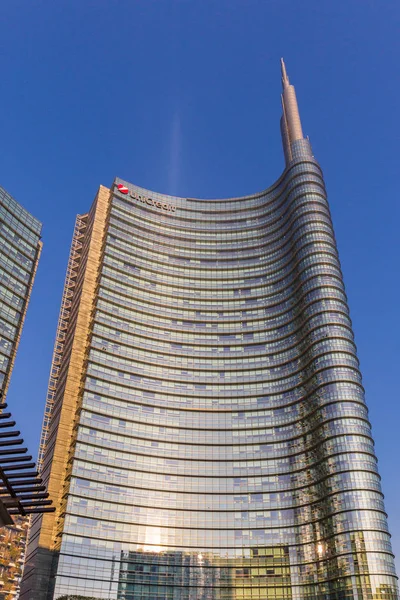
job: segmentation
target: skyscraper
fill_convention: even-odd
[[[26,507],[27,491],[37,498],[36,493],[29,484],[23,486],[23,494],[18,493],[22,486],[13,485],[19,466],[24,470],[24,466],[30,467],[22,453],[19,439],[7,431],[8,425],[15,426],[15,421],[6,421],[11,415],[1,410],[8,405],[3,403],[7,393],[34,280],[42,247],[41,236],[42,224],[20,205],[5,189],[0,186],[0,390],[4,393],[0,399],[0,432],[0,507],[4,509],[13,506],[9,513],[16,514],[25,511],[21,506],[25,504],[26,512],[31,512]],[[17,591],[21,574],[21,554],[26,540],[27,518],[17,517],[11,529],[2,528],[0,534],[0,598],[14,597]],[[11,503],[19,497],[22,503],[16,506]],[[8,520],[0,519],[2,523],[11,521],[7,511]],[[15,498],[10,498],[10,486],[13,494]]]
[[[22,600],[52,600],[68,594],[123,600],[317,600],[398,598],[396,577],[361,378],[322,174],[307,139],[303,137],[295,93],[282,62],[282,134],[286,165],[282,176],[264,192],[220,201],[165,196],[117,179],[110,190],[101,186],[88,214],[78,216],[69,263],[52,370],[52,379],[43,438],[43,475],[58,509],[55,515],[38,516],[33,523],[21,596]]]
[[[40,240],[42,224],[27,211],[9,194],[0,186],[0,387],[6,395],[26,313],[41,251],[42,245]]]

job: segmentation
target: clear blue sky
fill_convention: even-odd
[[[279,132],[280,100],[279,57],[284,56],[298,95],[304,131],[308,134],[325,175],[369,404],[395,551],[400,559],[399,460],[400,455],[399,342],[399,115],[400,3],[393,0],[185,0],[35,0],[3,2],[0,29],[0,71],[2,83],[0,183],[43,223],[44,247],[8,399],[31,451],[36,455],[61,294],[75,214],[87,212],[99,184],[110,185],[115,176],[161,192],[185,196],[220,197],[252,193],[270,186],[284,168]]]

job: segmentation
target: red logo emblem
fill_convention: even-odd
[[[129,191],[127,187],[121,184],[118,184],[117,186],[119,191],[124,194],[128,194]]]

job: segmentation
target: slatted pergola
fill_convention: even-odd
[[[4,412],[7,407],[7,403],[0,403],[0,526],[13,524],[12,515],[19,515],[24,516],[34,513],[54,512],[55,508],[51,506],[52,501],[48,499],[48,494],[36,468],[35,462],[32,462],[32,456],[28,455],[28,449],[22,446],[24,442],[20,435],[20,431],[14,429],[16,423],[12,419],[10,412]]]

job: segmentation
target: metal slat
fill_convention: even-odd
[[[3,468],[3,471],[6,467],[2,465],[6,463],[16,462],[20,461],[24,462],[32,460],[32,456],[12,456],[10,457],[0,458],[0,462],[1,466],[0,468]],[[24,468],[26,468],[26,465],[24,465]]]
[[[50,505],[52,504],[52,500],[40,500],[34,501],[36,500],[28,501],[30,500],[20,501],[21,506],[26,507],[30,507],[43,506]]]
[[[17,436],[21,435],[21,432],[17,430],[9,432],[0,432],[0,438],[15,437],[19,437]]]
[[[41,485],[43,486],[30,487],[20,488],[17,490],[16,491],[17,494],[24,493],[29,493],[37,491],[44,491],[46,490],[46,486]],[[0,498],[2,497],[1,494],[6,492],[5,488],[4,491],[1,491],[0,489]]]
[[[0,464],[2,461],[1,457],[4,456],[15,454],[24,454],[29,450],[26,448],[16,448],[14,449],[0,450]]]
[[[13,481],[12,484],[13,487],[21,485],[34,485],[42,483],[42,479],[38,478],[34,478],[36,479],[22,479],[17,481]],[[4,483],[2,487],[5,488],[5,487]],[[1,491],[1,486],[0,489]]]
[[[30,472],[26,472],[14,474],[11,474],[7,476],[7,479],[13,479],[19,477],[36,477],[39,475],[38,471],[32,471]]]
[[[4,496],[0,498],[3,503],[21,503],[21,505],[28,503],[29,505],[33,504],[37,501],[40,503],[48,498],[49,494],[46,492],[40,493],[38,494],[33,492],[31,493],[23,494],[17,497],[10,496]],[[51,500],[48,501],[51,503]]]
[[[16,445],[19,445],[24,443],[24,440],[22,439],[18,439],[16,440],[9,440],[11,441],[4,440],[0,440],[0,447]]]
[[[22,501],[30,499],[31,500],[42,499],[46,499],[49,497],[49,493],[48,492],[44,492],[42,493],[38,493],[33,495],[29,494],[23,494],[19,495],[19,499]]]
[[[23,510],[27,514],[37,514],[55,512],[55,507],[44,507],[30,508],[28,507]],[[16,509],[11,509],[9,511],[8,510],[9,514],[17,515],[21,513]]]
[[[30,468],[35,468],[35,462],[31,462],[31,463],[17,465],[5,466],[1,465],[0,468],[3,472],[7,471],[12,471]],[[10,475],[6,474],[6,476],[9,480],[10,477],[14,477],[16,475]]]

